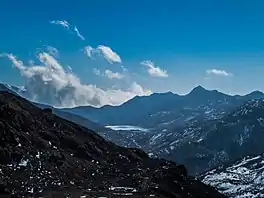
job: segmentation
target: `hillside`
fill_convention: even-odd
[[[264,149],[262,141],[264,137],[264,99],[257,99],[255,100],[251,100],[236,108],[219,119],[190,124],[185,128],[177,127],[174,133],[168,132],[157,133],[150,140],[149,144],[151,145],[148,149],[152,152],[171,160],[178,160],[178,162],[185,164],[188,170],[193,174],[198,174],[222,165],[228,162],[233,162],[238,160],[243,157],[258,155],[262,153]]]
[[[143,152],[137,149],[125,149],[105,140],[92,131],[58,117],[48,110],[43,111],[24,99],[6,92],[0,92],[0,129],[1,133],[0,144],[0,154],[1,158],[0,167],[0,195],[12,196],[14,197],[31,196],[35,197],[40,196],[46,197],[55,196],[70,196],[75,197],[87,195],[89,197],[107,196],[118,197],[125,195],[135,197],[147,197],[151,195],[155,197],[190,197],[194,198],[211,197],[224,197],[212,188],[212,187],[205,185],[196,179],[187,175],[186,169],[182,166],[165,160],[151,159]]]
[[[264,157],[262,153],[261,155],[244,157],[244,158],[233,163],[227,165],[218,169],[211,170],[207,173],[202,175],[201,178],[206,183],[214,186],[220,191],[225,194],[229,197],[234,198],[238,197],[251,198],[264,197],[264,187],[263,189],[264,179],[263,177],[264,173],[264,167],[263,163]]]

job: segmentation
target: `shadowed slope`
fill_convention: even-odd
[[[49,111],[44,111],[36,107],[24,99],[6,92],[0,92],[0,155],[1,159],[0,166],[0,195],[5,195],[9,196],[13,193],[14,197],[30,196],[44,196],[49,197],[55,193],[59,196],[68,195],[75,197],[82,195],[95,196],[105,196],[120,197],[120,195],[129,193],[134,197],[146,197],[152,194],[158,197],[195,197],[199,198],[208,197],[224,197],[212,188],[203,184],[194,178],[188,177],[184,166],[178,166],[174,163],[163,160],[151,159],[141,150],[133,149],[127,149],[106,141],[95,133],[85,128],[65,120],[54,115]]]

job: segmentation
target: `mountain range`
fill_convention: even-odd
[[[204,184],[195,178],[188,175],[187,171],[183,165],[178,165],[173,162],[159,159],[150,159],[147,154],[138,149],[126,148],[118,146],[104,139],[91,130],[59,117],[53,114],[52,109],[46,108],[42,110],[23,98],[6,91],[0,91],[0,154],[1,158],[0,165],[0,197],[7,197],[116,197],[172,197],[195,198],[226,197],[217,192],[214,188]]]
[[[229,113],[218,119],[191,124],[187,127],[178,128],[174,133],[168,132],[157,133],[151,138],[149,144],[152,146],[148,148],[154,153],[158,153],[161,156],[183,163],[186,165],[188,170],[195,174],[199,174],[221,165],[226,162],[235,161],[247,155],[257,155],[264,151],[264,148],[262,142],[264,131],[263,124],[264,114],[264,103],[263,99],[257,99],[255,100],[250,100]]]
[[[225,179],[214,181],[218,174],[224,174],[238,163],[245,158],[254,158],[254,156],[262,156],[264,149],[262,141],[264,132],[264,93],[255,91],[243,96],[239,95],[232,96],[213,90],[211,91],[199,86],[186,95],[179,95],[172,93],[156,93],[149,96],[136,97],[120,106],[104,106],[100,108],[96,108],[88,106],[71,108],[58,109],[48,106],[35,103],[35,105],[44,109],[53,109],[53,113],[59,116],[88,128],[92,129],[108,140],[125,147],[135,148],[136,147],[142,149],[150,156],[156,158],[164,158],[185,165],[190,175],[201,177],[205,183],[212,185],[225,194],[232,197],[252,197],[247,193],[252,189],[253,196],[258,197],[259,187],[260,183],[254,183],[246,190],[240,188],[229,190],[228,186],[222,187],[225,183]],[[125,125],[140,127],[147,129],[140,131],[115,130]],[[236,181],[238,186],[244,185],[242,179]],[[205,179],[204,174],[210,179]],[[233,185],[235,181],[230,181]],[[212,172],[213,169],[217,170]]]
[[[262,92],[256,91],[246,95],[242,96],[237,95],[233,96],[222,93],[215,90],[210,91],[200,86],[193,89],[188,95],[179,95],[171,92],[165,93],[155,93],[149,96],[137,96],[125,103],[119,106],[104,106],[100,108],[90,107],[79,107],[67,109],[68,108],[62,110],[79,115],[96,122],[106,125],[136,125],[144,127],[152,128],[167,122],[174,121],[177,117],[178,121],[178,124],[184,123],[184,119],[188,118],[191,115],[195,115],[215,118],[223,113],[241,105],[246,101],[259,98],[264,98],[264,94]]]

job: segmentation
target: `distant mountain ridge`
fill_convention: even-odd
[[[67,108],[62,110],[79,115],[104,125],[138,125],[144,127],[154,127],[163,122],[167,122],[171,121],[180,114],[187,109],[198,110],[198,114],[204,114],[212,109],[218,113],[225,111],[229,111],[251,99],[264,98],[264,94],[261,92],[255,91],[246,95],[242,96],[237,95],[233,96],[222,93],[215,90],[209,91],[200,86],[193,89],[188,95],[182,95],[174,94],[170,92],[166,93],[155,93],[149,96],[138,96],[130,100],[119,106],[104,106],[100,108],[96,108],[88,106],[84,107]]]
[[[180,95],[172,92],[154,93],[148,96],[137,96],[118,106],[115,106],[107,105],[100,107],[84,106],[74,107],[77,108],[87,108],[87,110],[102,109],[106,109],[124,106],[130,105],[128,104],[136,102],[140,103],[149,102],[147,101],[151,100],[146,98],[150,98],[153,100],[157,102],[157,100],[162,99],[173,100],[171,99],[177,100],[177,98],[184,98],[182,99],[191,98],[189,97],[198,99],[196,97],[202,98],[206,98],[210,97],[211,98],[218,97],[222,94],[222,97],[233,97],[240,98],[255,99],[262,98],[264,97],[264,93],[260,91],[256,90],[244,95],[230,95],[220,92],[216,90],[209,90],[199,85],[195,87],[187,94],[183,95]],[[0,83],[0,90],[7,90],[15,92],[20,95],[27,98],[26,91],[23,87],[19,87],[13,86],[8,84]],[[53,106],[52,104],[48,104],[46,105]],[[64,108],[67,109],[75,109],[73,108]],[[40,103],[42,103],[39,101],[34,101]]]

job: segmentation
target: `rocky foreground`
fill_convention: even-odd
[[[194,198],[215,198],[226,197],[219,193],[212,187],[206,185],[192,177],[188,176],[185,167],[165,160],[151,159],[141,150],[123,148],[105,140],[92,131],[56,116],[49,109],[43,110],[36,107],[26,100],[7,92],[0,92],[0,197],[98,197],[102,196],[107,197],[172,197],[183,198],[187,197]]]

